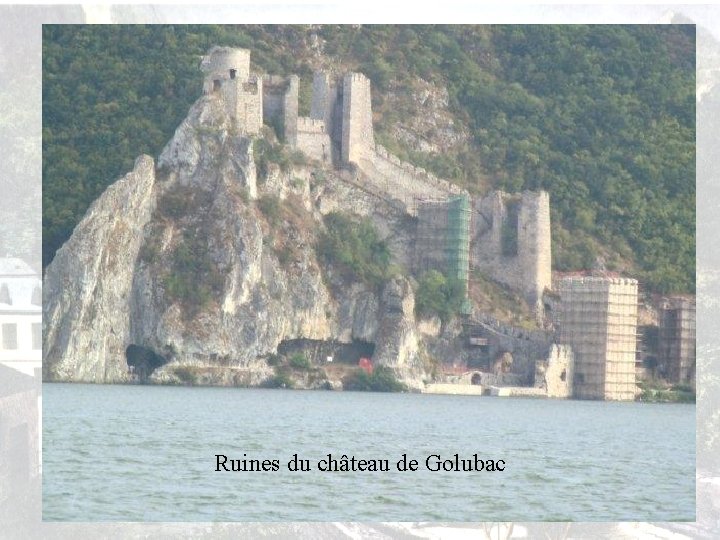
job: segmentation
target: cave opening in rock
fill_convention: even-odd
[[[375,350],[375,344],[362,340],[354,340],[348,343],[344,343],[334,340],[291,339],[282,341],[277,347],[277,354],[289,358],[295,354],[301,353],[313,364],[325,364],[329,356],[333,362],[356,365],[361,358],[371,358]]]
[[[143,382],[147,380],[156,369],[167,363],[167,359],[146,347],[130,344],[126,350],[126,360],[132,379]]]

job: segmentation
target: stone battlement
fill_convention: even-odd
[[[417,198],[446,198],[451,195],[456,195],[464,193],[462,189],[443,179],[439,178],[422,168],[403,161],[396,156],[388,152],[386,148],[379,144],[375,146],[375,151],[368,154],[367,159],[372,162],[376,169],[384,172],[386,184],[396,184],[400,188],[405,191],[407,196]]]
[[[326,133],[324,120],[320,120],[307,117],[297,117],[297,130],[300,131],[315,133]]]

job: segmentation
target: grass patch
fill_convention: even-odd
[[[353,391],[394,392],[402,392],[407,391],[407,386],[400,382],[395,375],[393,370],[384,366],[377,366],[371,375],[359,368],[347,375],[342,382],[344,390]]]
[[[342,274],[346,277],[372,285],[379,285],[386,281],[389,277],[391,255],[387,243],[379,238],[377,231],[370,220],[366,218],[354,219],[346,214],[338,212],[333,212],[324,217],[326,228],[321,235],[317,249],[320,259],[327,264],[332,264],[339,268]]]
[[[279,388],[292,389],[294,385],[293,381],[288,373],[280,369],[276,369],[276,373],[272,376],[265,380],[260,386],[263,388]]]
[[[471,275],[469,283],[469,295],[473,303],[483,312],[487,313],[502,322],[523,328],[527,330],[534,330],[538,328],[533,312],[525,299],[507,288],[492,281],[475,271]]]
[[[290,358],[288,362],[289,366],[297,370],[306,370],[310,369],[311,365],[310,361],[305,354],[299,352],[293,354]]]
[[[188,316],[193,317],[206,307],[221,294],[224,286],[224,275],[210,256],[207,240],[195,230],[187,230],[183,234],[181,239],[173,252],[169,271],[162,280],[164,290],[170,300],[182,303]]]
[[[657,382],[649,381],[645,381],[638,384],[642,391],[638,398],[638,401],[649,402],[674,403],[695,403],[696,399],[696,395],[691,386],[681,384],[669,386]]]
[[[465,298],[465,286],[461,279],[447,277],[435,270],[427,271],[420,279],[415,296],[415,310],[418,315],[428,317],[438,315],[443,322],[449,321],[452,317],[461,312]]]
[[[257,201],[258,208],[266,218],[269,224],[274,227],[278,225],[281,213],[281,201],[277,196],[271,195],[264,195]]]

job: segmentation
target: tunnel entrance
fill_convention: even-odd
[[[157,354],[148,348],[132,344],[126,348],[126,360],[132,380],[140,382],[145,382],[153,372],[156,369],[167,363],[167,359]]]
[[[333,340],[293,339],[295,340],[284,340],[278,345],[277,354],[288,358],[297,353],[303,353],[313,364],[322,364],[326,363],[328,357],[332,357],[332,362],[337,362],[356,365],[361,358],[371,358],[374,353],[375,347],[373,343],[361,340],[354,340],[349,343],[343,343]]]

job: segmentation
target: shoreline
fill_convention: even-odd
[[[143,383],[131,382],[107,382],[43,380],[42,384],[54,384],[108,386],[137,386],[183,388],[212,388],[287,391],[312,392],[341,393],[394,394],[408,394],[442,396],[453,396],[487,398],[497,398],[515,400],[539,400],[585,402],[628,403],[687,405],[696,405],[695,398],[689,401],[666,399],[640,399],[619,401],[615,400],[603,400],[581,399],[571,397],[567,398],[559,398],[536,394],[525,394],[493,395],[489,393],[471,393],[412,390],[397,392],[385,392],[369,390],[354,390],[319,388],[297,388],[264,387],[260,385],[247,386],[175,383],[169,383],[147,382]],[[499,388],[532,390],[534,387],[499,387]],[[430,385],[439,384],[443,386],[465,386],[436,383],[430,383]]]

